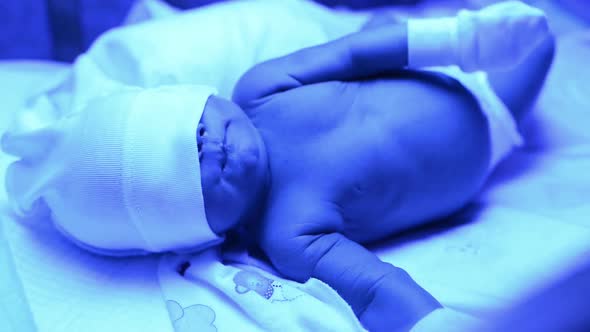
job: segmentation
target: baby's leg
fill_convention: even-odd
[[[537,97],[544,83],[547,74],[553,60],[555,49],[555,39],[551,36],[534,51],[528,57],[525,61],[513,69],[506,71],[492,72],[488,73],[489,80],[493,88],[502,101],[505,103],[517,122],[520,122],[534,104]]]

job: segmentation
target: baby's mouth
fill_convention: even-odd
[[[227,136],[228,128],[232,121],[227,121],[224,127],[223,136],[221,139],[209,135],[204,126],[199,125],[198,132],[198,150],[200,163],[206,157],[215,160],[220,165],[222,172],[225,168],[228,160],[228,154],[231,150],[231,147],[227,145]]]
[[[217,127],[223,130],[208,133],[204,132],[199,132],[200,136],[198,141],[199,159],[201,166],[207,168],[211,167],[213,172],[217,173],[219,178],[234,183],[247,182],[251,173],[258,163],[259,159],[259,152],[252,140],[246,126],[241,126],[242,123],[235,121],[227,121],[223,127]]]
[[[203,162],[203,159],[212,160],[218,163],[221,169],[224,170],[227,164],[228,158],[228,147],[223,144],[223,142],[214,140],[206,140],[202,145],[199,151],[199,158],[200,162]]]

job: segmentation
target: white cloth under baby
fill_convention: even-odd
[[[202,253],[189,256],[166,255],[160,262],[159,275],[162,290],[171,319],[176,332],[205,331],[336,331],[340,332],[365,331],[358,321],[349,305],[330,287],[317,279],[311,279],[303,284],[277,277],[256,266],[236,263],[221,263],[222,259],[217,249],[210,249]]]

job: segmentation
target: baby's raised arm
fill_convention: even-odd
[[[241,106],[263,97],[305,85],[329,81],[341,81],[358,79],[375,75],[407,66],[407,24],[402,24],[384,26],[370,30],[364,30],[344,37],[325,44],[304,49],[291,54],[262,63],[249,70],[239,81],[234,90],[233,100]]]
[[[360,79],[385,73],[407,67],[415,68],[456,65],[465,71],[490,71],[509,69],[519,64],[550,35],[546,18],[542,11],[517,1],[509,1],[487,7],[478,11],[461,10],[456,17],[449,17],[425,19],[412,19],[407,22],[382,25],[357,32],[325,44],[304,49],[291,54],[256,65],[241,77],[234,89],[233,100],[241,106],[246,106],[248,102],[304,85],[330,81],[342,81]]]

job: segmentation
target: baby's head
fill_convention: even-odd
[[[202,86],[181,85],[148,89],[130,88],[92,101],[75,117],[70,118],[72,129],[64,145],[70,151],[75,151],[54,190],[43,197],[50,208],[57,228],[83,247],[106,254],[119,255],[156,252],[195,250],[221,242],[223,234],[249,216],[266,194],[269,175],[266,151],[260,135],[246,115],[237,105],[214,95],[214,89]]]

